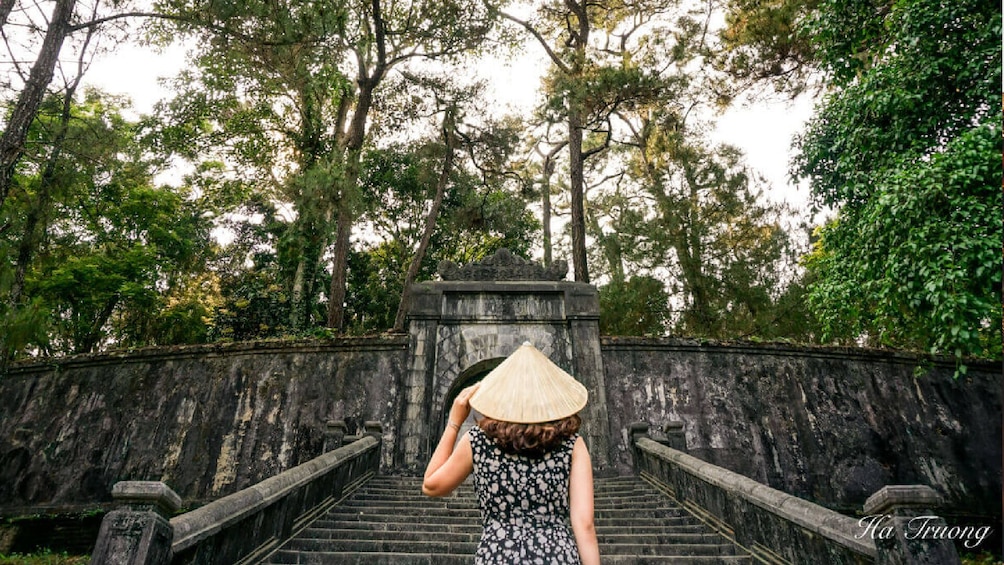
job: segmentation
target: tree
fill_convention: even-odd
[[[37,15],[26,5],[14,12],[15,0],[0,0],[0,24],[7,53],[19,57],[27,51],[34,59],[28,72],[24,73],[19,60],[8,61],[12,68],[7,73],[15,77],[6,85],[18,93],[9,113],[0,140],[0,210],[9,195],[19,162],[25,152],[25,144],[29,131],[46,96],[57,70],[70,81],[78,80],[92,55],[98,37],[109,37],[111,33],[106,32],[110,23],[142,17],[165,17],[161,14],[133,10],[133,3],[128,0],[117,0],[110,2],[95,0],[88,4],[72,0],[55,0],[52,4],[52,11],[47,15],[42,12],[42,3],[36,3]],[[77,62],[76,74],[60,65],[67,42],[75,40],[76,57],[66,57]],[[34,34],[42,34],[41,43],[35,48]],[[12,20],[12,12],[19,16]],[[18,39],[22,40],[22,45],[16,45]]]
[[[653,70],[643,67],[644,58],[634,52],[640,45],[658,51],[665,47],[658,34],[666,31],[654,22],[661,16],[678,5],[675,1],[657,0],[640,2],[564,0],[545,3],[538,8],[534,19],[520,18],[504,11],[502,15],[531,34],[543,48],[552,66],[545,83],[548,99],[545,121],[555,123],[560,115],[565,121],[568,156],[571,245],[572,265],[576,282],[590,282],[586,240],[586,162],[609,147],[613,135],[611,117],[622,106],[651,95]]]
[[[25,239],[32,239],[32,253],[19,253],[17,269],[23,272],[22,292],[33,310],[47,313],[38,320],[48,333],[17,344],[16,350],[30,344],[48,353],[87,353],[107,343],[142,345],[192,339],[205,332],[204,309],[200,309],[191,274],[200,270],[208,246],[209,227],[199,203],[183,191],[155,185],[152,180],[155,169],[138,134],[138,125],[125,120],[114,100],[90,91],[82,101],[70,104],[58,98],[48,98],[28,135],[31,150],[25,153],[16,181],[21,188],[7,202],[15,227],[8,236],[22,240],[16,245],[23,249]],[[170,317],[175,325],[162,323],[161,313]]]
[[[57,0],[54,5],[42,46],[27,79],[7,120],[5,128],[0,140],[0,208],[2,208],[9,194],[18,163],[23,154],[25,141],[52,79],[64,41],[71,30],[70,24],[76,4],[76,0]],[[4,18],[5,23],[10,10],[6,8]]]
[[[809,88],[819,86],[819,62],[808,24],[819,4],[820,0],[728,0],[725,13],[726,27],[719,32],[720,43],[712,60],[715,67],[723,71],[727,79],[717,81],[717,92],[720,104],[728,104],[738,93],[768,85],[776,91],[794,98]]]
[[[782,224],[787,211],[782,205],[763,202],[761,181],[745,165],[737,149],[727,146],[709,148],[699,135],[689,134],[677,115],[655,111],[650,119],[639,120],[629,164],[640,189],[633,206],[622,206],[618,233],[630,239],[618,243],[619,255],[652,268],[668,269],[671,274],[671,303],[675,304],[674,331],[682,334],[717,338],[736,337],[804,337],[805,328],[791,328],[791,317],[798,314],[779,307],[781,298],[794,278],[785,272],[794,261],[794,246]]]
[[[325,2],[248,3],[230,5],[195,0],[168,2],[179,17],[199,22],[197,29],[213,31],[203,41],[203,73],[223,79],[224,88],[215,89],[207,82],[201,89],[218,94],[230,91],[240,113],[243,105],[253,105],[259,119],[275,126],[258,127],[255,138],[275,145],[278,131],[299,158],[277,181],[286,188],[282,198],[293,205],[295,217],[284,256],[300,258],[288,276],[293,309],[291,325],[299,329],[309,324],[310,305],[320,295],[318,264],[330,245],[332,259],[326,323],[337,331],[342,326],[346,269],[352,229],[358,215],[360,158],[368,139],[367,132],[372,108],[380,103],[380,91],[393,70],[404,70],[414,61],[430,59],[445,61],[479,47],[492,22],[492,6],[471,0],[432,1],[420,0],[385,5],[381,0],[355,0],[333,4]],[[274,112],[276,100],[281,100],[282,112]],[[276,155],[285,154],[280,144],[273,150]],[[262,126],[252,114],[250,124]],[[422,74],[416,69],[402,75]],[[240,88],[246,84],[260,88]]]
[[[445,108],[442,127],[444,141],[444,152],[440,174],[435,183],[435,192],[420,238],[418,246],[413,255],[403,281],[401,299],[394,320],[392,330],[396,332],[403,331],[406,314],[410,305],[410,299],[409,288],[416,278],[431,241],[453,167],[455,156],[457,140],[457,135],[455,131],[457,110],[454,103]]]
[[[245,195],[260,194],[262,199],[284,203],[293,208],[283,233],[274,242],[285,295],[289,298],[287,326],[298,332],[311,324],[320,288],[321,261],[332,236],[337,199],[351,195],[339,195],[338,184],[346,166],[338,150],[352,103],[350,79],[338,69],[344,52],[327,37],[341,33],[347,16],[347,7],[305,3],[248,2],[239,5],[197,2],[166,2],[162,9],[178,15],[177,26],[200,39],[195,68],[185,71],[176,81],[180,93],[163,108],[170,125],[162,134],[165,147],[193,160],[222,165],[198,167],[200,172],[211,179],[199,181],[218,188],[242,184]]]
[[[817,278],[810,288],[810,300],[832,338],[865,339],[872,344],[915,348],[962,359],[967,356],[1001,357],[1001,92],[1000,7],[975,0],[948,3],[926,0],[889,3],[823,1],[818,6],[811,29],[818,54],[832,89],[798,141],[793,173],[808,180],[817,205],[836,208],[836,218],[824,227],[808,264]]]
[[[522,195],[510,186],[512,177],[500,168],[510,159],[519,129],[507,121],[477,125],[460,120],[460,113],[443,123],[453,122],[452,133],[442,132],[443,140],[424,139],[368,151],[364,157],[362,182],[367,204],[361,222],[373,243],[350,257],[349,328],[353,334],[403,328],[407,284],[412,281],[428,280],[434,276],[439,262],[446,260],[463,263],[479,260],[504,247],[521,256],[527,256],[538,224],[527,209]],[[426,252],[419,253],[427,237]]]
[[[609,283],[599,287],[600,317],[600,331],[603,335],[626,336],[661,336],[665,334],[671,317],[669,309],[669,296],[662,281],[652,276],[636,276],[627,280],[615,279]]]

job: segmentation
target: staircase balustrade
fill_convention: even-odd
[[[648,436],[648,424],[638,423],[630,427],[634,452],[636,472],[723,535],[748,551],[760,562],[777,565],[814,563],[839,564],[869,563],[950,565],[960,563],[952,540],[923,538],[910,531],[912,518],[945,523],[933,513],[942,499],[931,488],[923,485],[887,486],[877,492],[865,505],[863,518],[853,518],[772,488],[749,478],[691,456],[668,445],[670,441],[658,441]]]
[[[127,506],[106,515],[91,561],[93,565],[116,564],[142,565],[221,564],[247,565],[258,562],[354,491],[379,470],[381,439],[379,426],[367,422],[366,434],[350,444],[329,451],[305,463],[201,507],[166,520],[166,516],[180,499],[166,484],[150,481],[117,483],[112,492],[116,499]],[[140,497],[129,495],[134,491],[140,492]]]

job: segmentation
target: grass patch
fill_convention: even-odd
[[[1004,565],[1004,563],[993,554],[989,552],[985,552],[977,555],[967,554],[960,555],[960,558],[962,565]]]
[[[6,555],[0,554],[0,565],[87,565],[90,561],[90,556],[69,555],[66,553],[54,553],[48,550],[42,550],[38,552],[30,554],[14,554]]]

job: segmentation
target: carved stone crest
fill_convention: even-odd
[[[554,261],[549,267],[545,267],[535,262],[513,255],[508,249],[503,248],[481,261],[459,266],[451,261],[441,261],[438,266],[438,271],[443,281],[557,281],[564,280],[568,269],[567,262],[562,260]]]

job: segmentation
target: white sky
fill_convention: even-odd
[[[794,102],[778,101],[761,101],[749,106],[736,105],[717,119],[718,127],[713,136],[714,141],[729,143],[743,149],[749,166],[765,175],[771,186],[770,199],[785,200],[802,209],[808,200],[808,190],[790,185],[787,174],[791,140],[809,117],[812,109],[812,100],[805,96]],[[185,65],[186,59],[183,49],[177,47],[160,54],[147,47],[129,46],[102,57],[92,65],[85,76],[85,83],[98,86],[111,93],[128,95],[132,100],[137,113],[148,113],[165,92],[158,82],[160,78],[172,76]],[[543,56],[530,39],[525,57],[513,63],[499,63],[491,67],[495,96],[499,105],[508,105],[518,109],[530,107],[534,101],[541,71],[534,69],[533,60],[542,61]],[[535,68],[543,69],[542,63]]]

